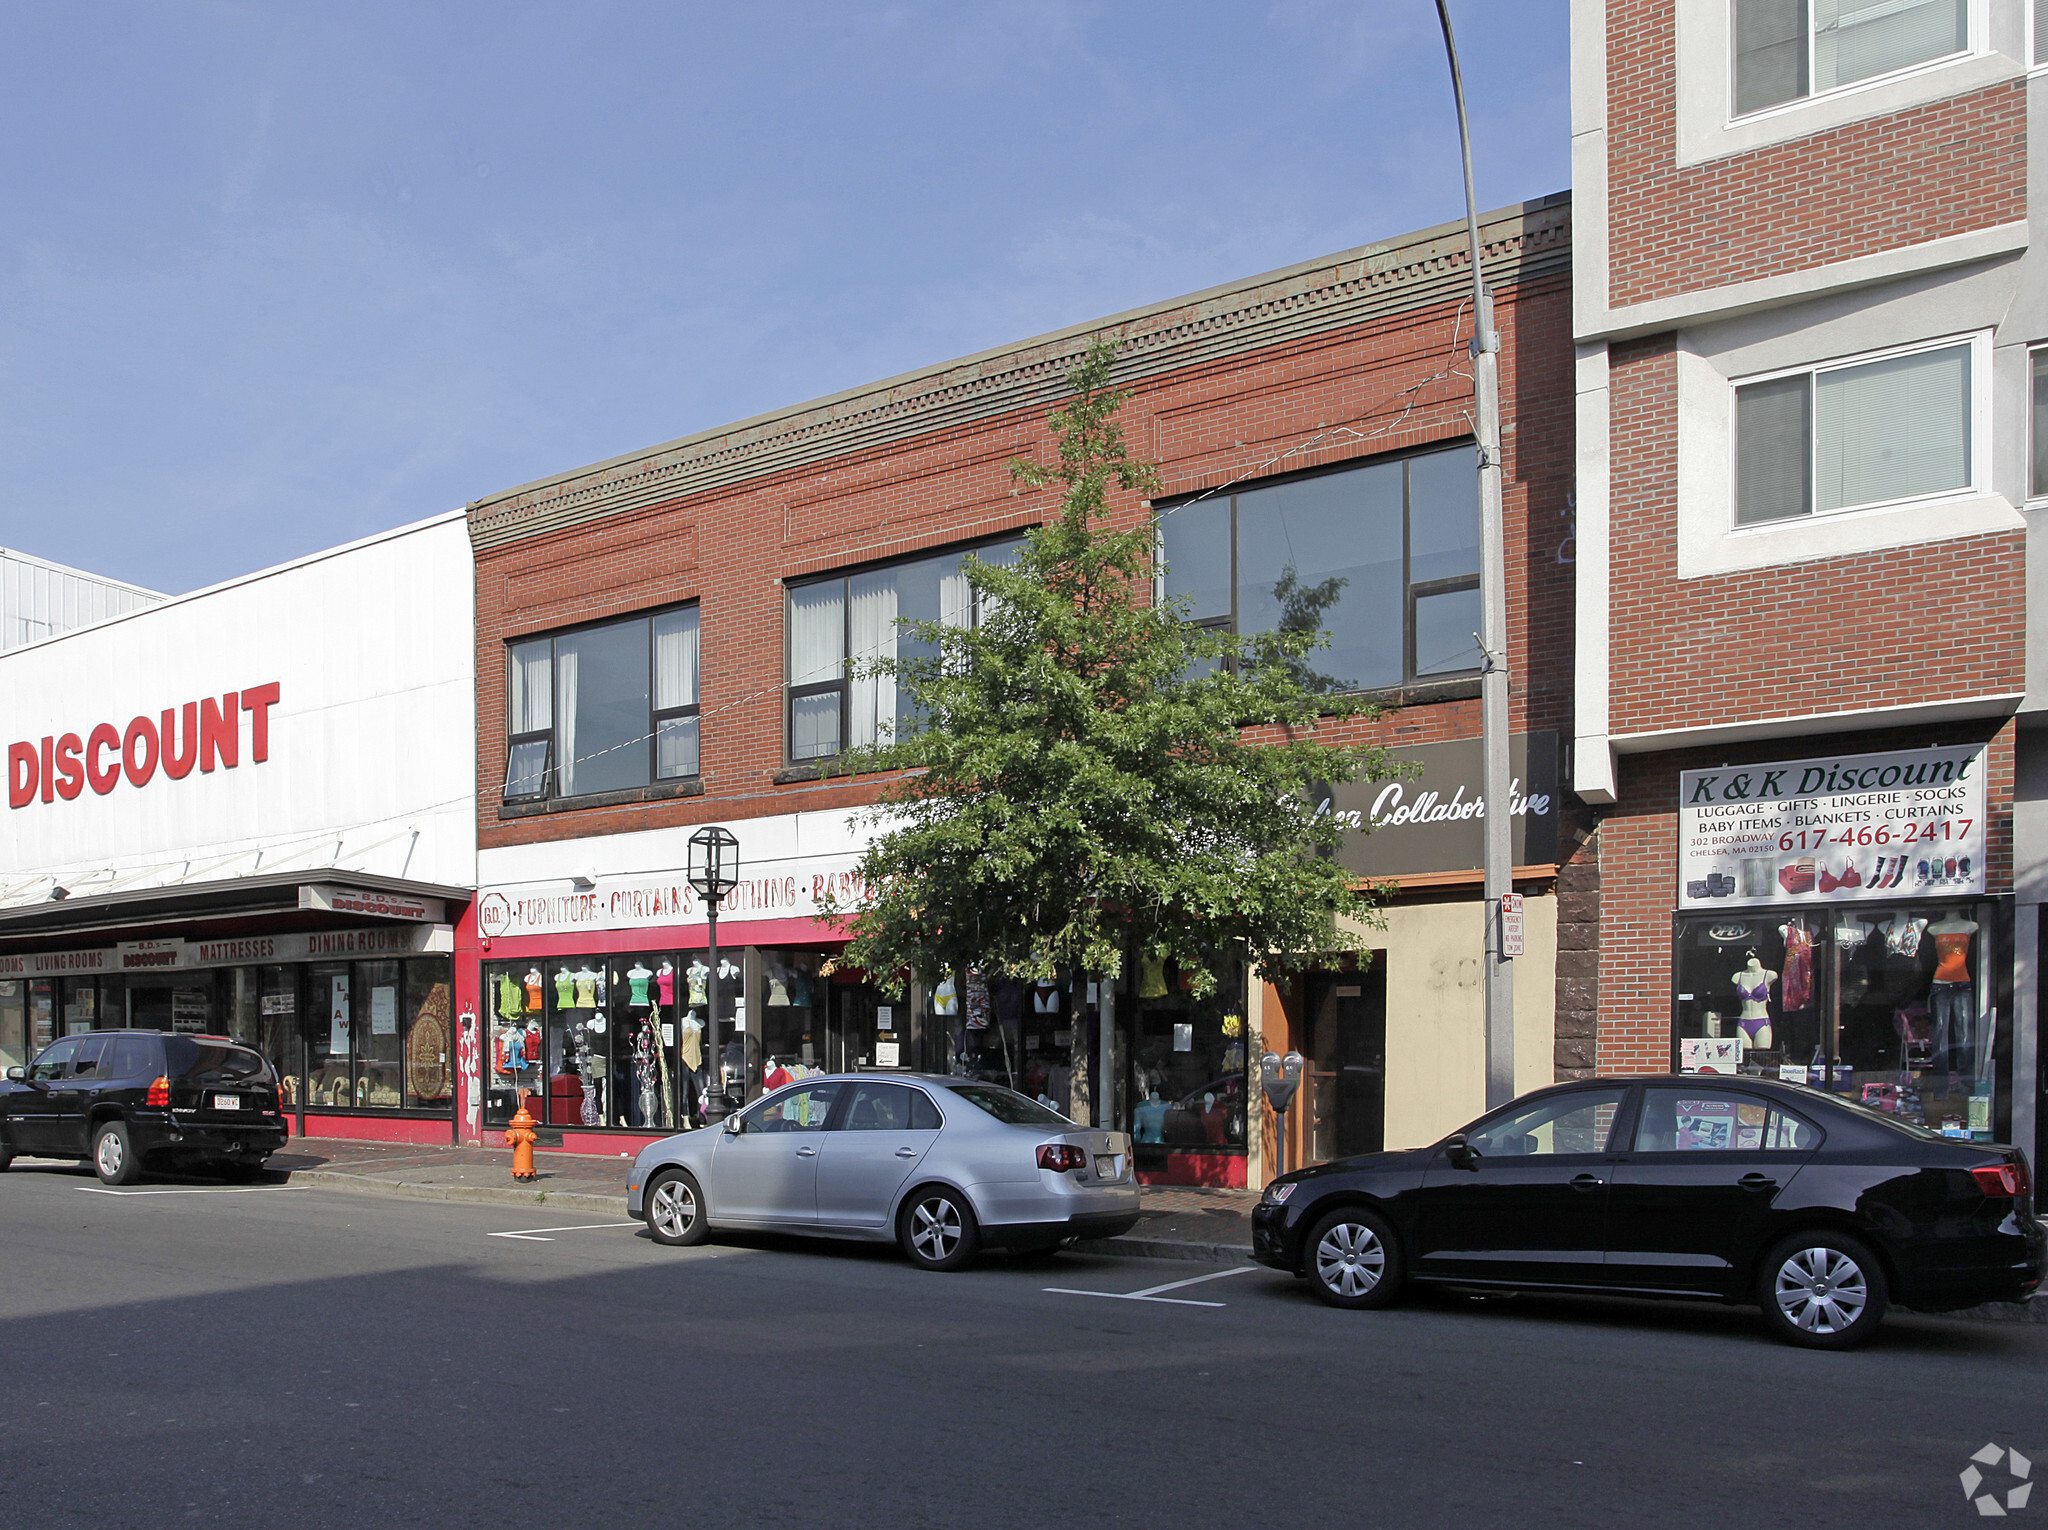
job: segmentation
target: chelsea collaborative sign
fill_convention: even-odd
[[[1681,773],[1679,806],[1679,907],[1694,908],[1744,904],[1799,904],[1978,894],[1985,890],[1985,748],[1984,744],[1888,753],[1834,756]]]

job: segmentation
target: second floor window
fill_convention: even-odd
[[[1843,87],[1962,52],[1969,47],[1969,0],[1733,0],[1735,114],[1742,115]]]
[[[787,752],[792,762],[829,758],[849,747],[868,747],[904,735],[915,723],[915,705],[905,687],[895,678],[857,672],[863,660],[926,658],[933,650],[902,625],[918,621],[974,626],[982,617],[965,571],[965,550],[790,585],[787,592]],[[1000,563],[1015,557],[1021,538],[970,549],[983,562]]]
[[[699,614],[693,606],[514,642],[508,646],[508,751],[504,798],[568,797],[633,788],[699,774]]]
[[[1842,361],[1742,383],[1735,386],[1735,523],[1749,525],[1968,490],[1972,485],[1972,342],[1966,341],[1872,359]]]
[[[1306,686],[1323,694],[1378,689],[1469,674],[1478,668],[1480,517],[1475,449],[1464,445],[1237,491],[1161,511],[1166,595],[1189,598],[1196,623],[1246,635],[1277,631],[1324,632],[1331,641],[1296,662]]]

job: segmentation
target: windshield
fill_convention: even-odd
[[[1009,1124],[1069,1130],[1075,1123],[1017,1092],[1001,1086],[982,1084],[962,1084],[948,1086],[954,1094],[1000,1121]]]

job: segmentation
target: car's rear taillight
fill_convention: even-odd
[[[1086,1156],[1080,1148],[1064,1143],[1041,1145],[1037,1152],[1037,1161],[1040,1168],[1058,1172],[1078,1170],[1085,1166]]]
[[[2025,1189],[2025,1176],[2020,1167],[2012,1163],[1975,1166],[1969,1171],[1987,1197],[2018,1197]]]
[[[170,1084],[167,1076],[160,1076],[150,1085],[145,1101],[148,1107],[164,1108],[170,1106]]]

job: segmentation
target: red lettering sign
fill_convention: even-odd
[[[253,764],[269,759],[271,710],[280,701],[281,685],[275,681],[163,709],[155,721],[147,714],[135,716],[123,729],[102,721],[84,735],[72,732],[9,743],[7,750],[7,788],[10,810],[28,807],[36,801],[75,800],[87,784],[97,796],[110,794],[124,777],[136,789],[148,785],[160,772],[171,780],[184,780],[196,763],[202,773],[239,767],[241,715],[249,714],[249,756]]]

